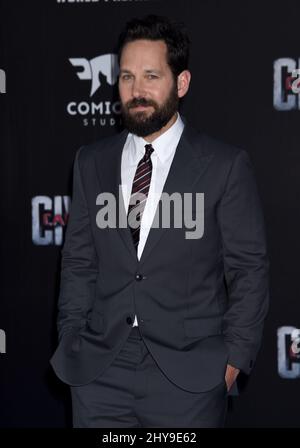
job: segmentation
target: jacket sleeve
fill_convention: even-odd
[[[91,307],[95,296],[95,285],[98,271],[97,269],[98,263],[92,234],[89,214],[80,171],[80,157],[84,147],[80,147],[76,153],[73,171],[73,185],[72,200],[62,253],[60,289],[58,303],[58,314],[57,323],[59,340],[65,331],[84,326],[87,318],[87,313]]]
[[[220,203],[219,218],[223,244],[223,256],[225,277],[228,293],[228,307],[224,317],[224,325],[223,332],[229,352],[229,358],[228,363],[249,374],[255,361],[262,339],[264,320],[268,311],[269,295],[268,277],[269,263],[267,253],[264,220],[261,204],[251,163],[247,154],[244,150],[240,150],[236,155],[227,178],[225,190]]]

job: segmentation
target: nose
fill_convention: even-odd
[[[134,98],[143,97],[145,94],[145,90],[143,80],[135,78],[134,82],[132,84],[132,95]]]

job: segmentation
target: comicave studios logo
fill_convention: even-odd
[[[279,111],[300,110],[300,59],[296,60],[291,58],[281,58],[274,61],[274,76],[273,99],[273,107]]]
[[[289,379],[300,378],[300,329],[292,326],[283,326],[278,329],[277,334],[278,356],[278,371],[279,375],[283,378]]]
[[[86,97],[71,100],[67,105],[67,113],[74,118],[80,118],[84,126],[115,126],[117,119],[119,124],[121,120],[121,112],[120,101],[113,101],[114,93],[114,87],[117,83],[119,68],[116,54],[106,54],[95,57],[89,60],[85,58],[70,58],[69,61],[74,68],[74,73],[77,79],[86,85]],[[77,91],[78,89],[74,87],[74,91]]]
[[[36,196],[32,198],[32,240],[35,245],[54,245],[59,246],[63,244],[64,231],[68,222],[70,203],[70,196],[54,196],[53,198],[46,196]]]
[[[4,70],[2,69],[0,69],[0,93],[2,94],[6,93],[6,74]]]

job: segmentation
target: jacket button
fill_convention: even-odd
[[[137,281],[141,281],[143,279],[143,275],[138,273],[135,275],[136,282]]]
[[[132,325],[133,322],[131,317],[128,317],[127,316],[126,321],[128,324],[128,325]]]

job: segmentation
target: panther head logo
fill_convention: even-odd
[[[117,59],[117,55],[113,54],[105,54],[89,60],[85,58],[70,58],[69,61],[75,67],[79,67],[83,69],[77,72],[78,78],[82,80],[92,80],[91,84],[90,97],[92,97],[99,88],[101,86],[101,82],[99,78],[99,74],[104,75],[108,84],[113,86],[117,81],[118,74],[119,72],[119,68]]]

